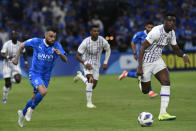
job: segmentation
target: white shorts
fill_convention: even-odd
[[[167,68],[167,67],[162,58],[158,59],[159,60],[152,62],[154,63],[143,63],[143,67],[142,65],[143,71],[143,75],[141,79],[142,82],[146,82],[151,81],[151,75],[154,74],[154,75],[160,71],[166,68]]]
[[[3,78],[11,78],[11,76],[13,76],[17,74],[21,74],[20,64],[16,65],[15,65],[11,62],[3,62]]]
[[[97,80],[99,79],[99,69],[93,69],[89,70],[83,67],[83,69],[85,76],[89,74],[92,74],[94,79]]]

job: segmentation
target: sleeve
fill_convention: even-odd
[[[103,46],[104,50],[109,50],[110,49],[110,45],[109,45],[108,41],[103,38],[104,48]]]
[[[8,42],[4,43],[2,49],[1,48],[1,53],[6,53],[7,51],[7,43]]]
[[[25,41],[25,46],[30,46],[34,48],[36,45],[36,41],[37,43],[38,38],[31,38],[33,39],[29,39]]]
[[[159,39],[160,34],[159,30],[158,32],[156,28],[153,28],[148,34],[146,38],[147,41],[151,44],[152,44]]]
[[[171,45],[176,45],[177,44],[176,40],[176,36],[174,30],[172,30],[172,36],[171,41]]]
[[[78,52],[81,54],[85,54],[84,53],[86,49],[86,40],[83,40],[83,41],[78,48]]]
[[[58,50],[62,53],[60,54],[67,55],[67,54],[64,50],[59,42],[58,43]]]
[[[133,36],[132,41],[134,44],[138,42],[139,36],[138,38],[139,34],[137,33]]]

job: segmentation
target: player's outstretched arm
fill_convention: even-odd
[[[11,62],[13,62],[13,64],[17,65],[18,63],[18,59],[19,61],[20,54],[24,48],[25,47],[25,43],[23,42],[20,47],[18,51],[17,52],[15,59]]]
[[[190,63],[189,57],[185,54],[183,52],[179,47],[177,44],[176,45],[172,45],[173,50],[177,56],[182,57],[184,58],[184,62],[187,63],[191,64]]]
[[[62,61],[67,62],[67,60],[68,60],[66,56],[62,54],[61,53],[58,49],[54,49],[55,52],[59,55],[60,55]]]

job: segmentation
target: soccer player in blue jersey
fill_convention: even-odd
[[[147,35],[152,29],[154,25],[153,22],[150,21],[146,23],[145,26],[145,30],[138,32],[133,36],[131,43],[131,47],[134,54],[135,61],[136,60],[137,60],[139,52],[141,45],[141,44],[145,39]],[[136,73],[136,71],[132,72],[128,72],[127,70],[124,70],[122,74],[119,76],[119,80],[122,80],[123,78],[128,77],[137,78]],[[152,98],[156,97],[158,94],[152,91],[152,87],[149,93],[149,97]],[[138,45],[137,51],[136,52],[135,45],[135,44],[139,44]]]
[[[27,46],[31,46],[33,49],[32,66],[29,71],[29,79],[31,83],[34,88],[33,96],[32,97],[27,103],[24,109],[23,110],[18,110],[18,123],[20,127],[23,127],[24,118],[28,121],[32,120],[31,119],[32,112],[34,111],[36,107],[47,93],[47,89],[50,79],[52,69],[57,58],[59,56],[61,57],[62,61],[66,62],[67,61],[67,57],[65,56],[65,52],[62,47],[60,43],[56,41],[56,32],[57,32],[55,27],[48,27],[45,33],[45,39],[39,38],[35,38],[27,40],[28,41],[23,42],[17,53],[16,57],[13,61],[13,63],[17,65],[20,54],[23,48]]]

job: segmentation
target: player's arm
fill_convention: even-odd
[[[105,58],[102,69],[105,70],[107,69],[107,66],[108,62],[111,52],[110,46],[107,42],[108,46],[105,50]]]
[[[14,60],[13,61],[12,60],[13,64],[17,65],[18,63],[18,59],[19,61],[20,54],[23,50],[25,46],[25,43],[23,42],[20,47],[16,54],[16,56]]]
[[[137,60],[137,55],[134,42],[132,40],[131,42],[131,48],[134,55],[135,60]]]
[[[76,56],[77,60],[85,66],[85,68],[89,69],[90,71],[92,68],[91,64],[87,63],[87,61],[85,62],[82,58],[82,54],[78,52],[77,52]]]
[[[183,52],[179,47],[177,44],[176,45],[172,45],[173,50],[177,56],[182,57],[183,57],[185,63],[189,63],[190,65],[190,62],[189,57],[185,54]]]
[[[8,46],[7,48],[7,44],[6,42],[3,46],[2,50],[1,51],[0,56],[4,59],[10,60],[14,57],[12,56],[6,55],[7,50]]]
[[[137,76],[142,76],[143,72],[142,68],[143,62],[143,58],[145,50],[149,47],[150,47],[150,43],[145,39],[141,46],[139,53],[138,62]]]
[[[68,60],[66,56],[61,53],[58,49],[54,49],[54,51],[62,58],[60,59],[64,62],[68,62],[66,61]]]

